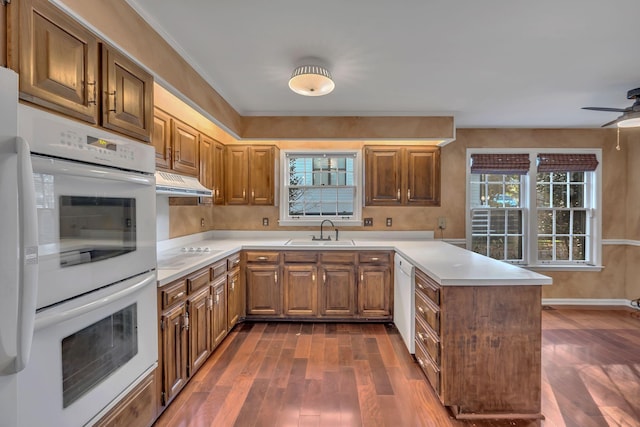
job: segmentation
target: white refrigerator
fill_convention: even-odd
[[[35,194],[29,148],[26,142],[18,137],[18,75],[10,69],[0,67],[0,415],[0,427],[17,426],[17,393],[21,372],[28,362],[33,335],[35,316],[38,266],[37,221],[34,214],[28,214],[35,212]]]

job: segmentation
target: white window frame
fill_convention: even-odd
[[[529,155],[530,163],[529,173],[523,176],[521,188],[521,206],[524,211],[524,228],[523,263],[515,262],[512,263],[528,268],[539,270],[590,270],[599,271],[602,267],[602,236],[601,232],[602,204],[602,149],[554,148],[529,148],[525,149],[501,148],[479,149],[467,149],[466,156],[466,188],[465,197],[466,219],[465,223],[467,248],[471,248],[472,231],[471,227],[470,176],[471,154],[525,153]],[[537,220],[538,216],[536,199],[537,189],[537,156],[541,153],[595,154],[599,164],[594,172],[587,172],[594,178],[586,180],[585,189],[585,195],[591,205],[586,209],[590,215],[590,222],[588,232],[590,239],[590,244],[587,249],[588,260],[584,262],[570,261],[542,261],[538,260]]]
[[[309,150],[292,149],[288,150],[281,150],[280,155],[280,181],[281,185],[280,198],[279,226],[319,226],[322,221],[326,219],[330,220],[337,226],[362,226],[362,211],[363,189],[364,183],[363,179],[362,158],[361,150],[354,149],[336,150]],[[348,220],[341,216],[325,216],[317,218],[293,217],[289,215],[288,197],[289,191],[289,177],[288,158],[289,156],[305,157],[303,156],[316,157],[329,157],[333,156],[354,158],[354,187],[353,214]]]

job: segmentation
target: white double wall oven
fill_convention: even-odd
[[[16,138],[4,135],[0,143],[0,190],[3,234],[0,267],[8,272],[0,284],[0,291],[5,299],[0,309],[0,411],[3,415],[0,426],[64,425],[69,426],[92,424],[157,366],[155,207],[154,149],[140,143],[17,103],[17,91],[13,106],[3,101],[2,110],[17,109]]]

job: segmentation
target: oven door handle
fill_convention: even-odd
[[[35,322],[35,330],[40,330],[76,317],[108,305],[114,302],[127,297],[152,284],[155,286],[156,280],[156,272],[152,271],[142,275],[110,286],[51,308],[44,310],[37,315]]]
[[[19,372],[25,368],[29,359],[33,337],[37,299],[38,273],[38,227],[35,186],[29,145],[24,139],[17,137],[15,141],[18,165],[17,171],[18,191],[18,212],[20,220],[19,232],[20,262],[19,272],[17,342],[17,352],[15,364],[15,372]]]
[[[84,164],[77,164],[73,162],[64,160],[54,160],[35,155],[36,159],[36,172],[56,175],[62,175],[86,178],[91,178],[103,180],[119,181],[134,184],[146,186],[155,186],[155,177],[151,175],[145,175],[140,173],[123,171],[101,166],[88,167]]]

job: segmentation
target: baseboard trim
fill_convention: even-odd
[[[627,299],[586,299],[570,298],[542,298],[542,305],[552,305],[590,306],[619,306],[630,307],[636,309],[636,307],[631,305],[631,300]]]

